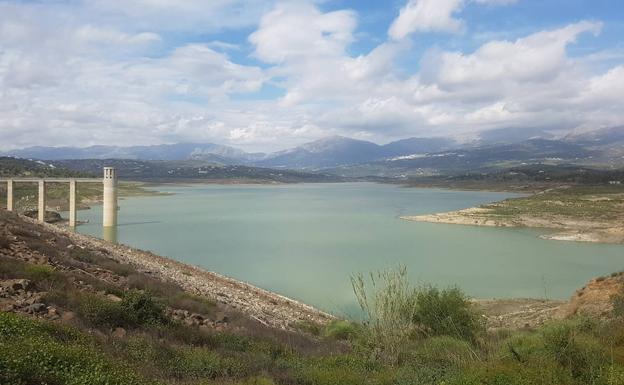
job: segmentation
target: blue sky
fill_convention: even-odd
[[[34,145],[153,144],[185,141],[212,142],[236,146],[251,151],[279,150],[330,135],[343,135],[382,143],[411,136],[451,136],[468,141],[484,130],[503,128],[511,130],[541,128],[562,134],[624,124],[624,2],[617,0],[415,0],[366,1],[346,0],[210,0],[130,0],[0,1],[0,150]]]

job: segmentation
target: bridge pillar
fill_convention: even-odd
[[[112,167],[104,167],[103,192],[103,227],[112,227],[117,226],[117,178],[116,169]]]
[[[14,209],[14,203],[13,198],[14,200],[13,191],[13,180],[9,179],[7,182],[7,210],[9,211],[13,211]]]
[[[72,178],[69,183],[70,190],[69,195],[69,226],[71,227],[75,227],[76,225],[76,181]]]
[[[44,221],[45,223],[46,205],[46,187],[45,180],[39,180],[38,199],[38,221],[43,223]]]

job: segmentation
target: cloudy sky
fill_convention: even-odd
[[[624,124],[624,0],[290,0],[62,0],[0,1],[0,149],[9,149],[34,145],[154,144],[190,141],[228,144],[252,151],[274,151],[330,135],[339,134],[383,143],[404,137],[449,135],[467,138],[479,131],[493,128],[579,130]]]

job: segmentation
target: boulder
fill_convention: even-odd
[[[111,334],[113,338],[125,338],[127,334],[127,332],[124,328],[118,327],[114,329]]]
[[[35,314],[47,311],[47,308],[45,304],[41,303],[34,303],[26,307],[26,312],[30,314]]]
[[[62,321],[66,322],[69,321],[73,320],[76,316],[74,312],[69,311],[64,313],[63,313],[61,317]]]
[[[0,282],[0,286],[9,291],[15,292],[18,291],[27,291],[32,289],[32,282],[27,279],[12,279]]]
[[[106,298],[112,301],[113,302],[121,302],[122,300],[123,299],[113,294],[108,294],[107,293]]]

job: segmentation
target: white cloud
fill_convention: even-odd
[[[353,41],[353,32],[356,26],[355,14],[350,11],[336,11],[323,14],[311,4],[297,2],[295,3],[281,3],[273,10],[262,17],[258,30],[251,34],[249,40],[256,47],[255,54],[261,60],[271,63],[279,63],[287,61],[300,61],[309,58],[316,58],[333,57],[344,54],[346,46]]]
[[[454,14],[460,10],[463,4],[463,0],[409,0],[405,6],[400,11],[399,15],[394,21],[390,27],[388,33],[390,37],[396,40],[402,39],[412,33],[417,31],[426,32],[436,31],[447,32],[456,32],[462,29],[462,21],[454,18]]]
[[[334,133],[381,141],[410,136],[471,132],[487,128],[535,126],[567,128],[622,124],[624,68],[617,52],[572,56],[567,52],[581,34],[599,33],[601,23],[583,22],[533,33],[515,40],[491,40],[472,51],[429,49],[418,66],[406,64],[418,42],[403,38],[413,32],[438,30],[457,31],[463,22],[458,11],[473,4],[506,5],[511,1],[481,0],[449,1],[434,13],[410,10],[393,23],[391,40],[379,42],[367,52],[352,54],[355,43],[360,43],[359,15],[351,10],[324,11],[311,1],[273,2],[230,0],[174,2],[169,0],[94,1],[9,3],[0,1],[0,148],[45,144],[66,145],[162,143],[184,141],[211,141],[240,146],[250,150],[276,150]],[[246,42],[211,32],[243,27],[255,29]],[[264,85],[280,88],[283,95],[255,99]],[[179,38],[193,31],[189,39]],[[231,15],[241,13],[241,21]],[[239,93],[251,97],[238,99]]]
[[[490,5],[508,5],[517,3],[520,0],[471,0],[479,4]]]
[[[400,40],[415,32],[441,32],[456,33],[461,31],[464,26],[464,22],[457,16],[467,4],[473,2],[479,5],[484,5],[497,6],[515,4],[519,0],[408,0],[404,7],[402,7],[397,18],[393,22],[388,31],[388,35],[395,40]]]
[[[501,83],[518,82],[543,82],[551,80],[558,75],[561,68],[565,66],[567,61],[566,46],[575,41],[578,35],[584,32],[599,33],[602,24],[591,22],[580,22],[557,30],[540,32],[512,42],[506,41],[493,41],[485,44],[472,54],[466,55],[460,52],[432,52],[424,58],[421,80],[426,84],[435,84],[444,89],[455,89],[463,87],[473,87],[477,85],[482,88],[491,85],[501,88]]]

